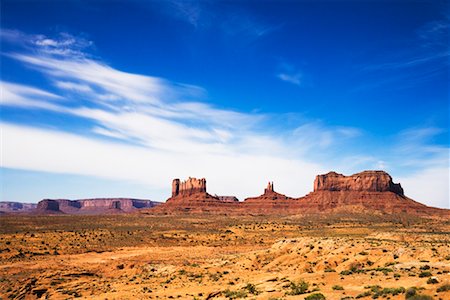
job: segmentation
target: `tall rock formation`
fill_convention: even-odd
[[[206,178],[198,179],[190,177],[189,176],[188,180],[182,182],[181,183],[179,179],[174,179],[172,183],[172,197],[176,197],[180,195],[183,196],[187,196],[192,195],[196,193],[206,193]]]

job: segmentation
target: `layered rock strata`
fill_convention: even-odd
[[[292,205],[295,201],[295,199],[279,193],[275,192],[274,189],[273,182],[269,182],[262,195],[255,197],[246,198],[243,203],[243,207],[248,210],[257,213],[266,214],[284,212],[290,212]]]

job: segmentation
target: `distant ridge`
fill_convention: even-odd
[[[45,199],[40,201],[37,205],[36,212],[39,213],[53,213],[76,214],[104,214],[113,213],[130,212],[138,209],[147,208],[151,208],[160,204],[161,203],[149,200],[128,198],[94,198],[92,199],[81,199],[77,200],[59,199]]]
[[[28,212],[32,211],[36,209],[37,205],[36,203],[26,203],[16,202],[4,201],[0,201],[0,213],[22,212]]]

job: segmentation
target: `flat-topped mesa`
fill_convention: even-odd
[[[191,195],[197,193],[206,193],[206,179],[204,178],[200,179],[189,177],[189,179],[185,181],[181,182],[180,181],[179,179],[174,179],[172,183],[172,197],[175,197],[180,195],[183,196]]]
[[[376,192],[392,192],[401,196],[404,196],[404,191],[400,184],[393,183],[392,178],[389,174],[383,171],[364,171],[359,173],[347,176],[334,172],[330,172],[326,174],[317,176],[314,182],[314,191],[353,191]]]

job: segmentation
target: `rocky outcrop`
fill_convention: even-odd
[[[326,174],[317,176],[314,182],[314,191],[348,191],[371,192],[392,192],[402,196],[405,194],[400,184],[393,183],[391,176],[387,173],[383,171],[365,171],[350,176],[346,176],[334,172],[330,172]]]
[[[0,212],[4,212],[8,213],[15,212],[29,212],[36,209],[37,205],[36,203],[25,203],[17,202],[1,201],[0,204]]]
[[[234,197],[223,197],[210,195],[206,190],[206,181],[204,178],[200,179],[190,177],[185,181],[181,181],[178,179],[174,179],[172,183],[172,196],[162,205],[156,208],[155,212],[160,212],[169,213],[178,211],[201,212],[223,212],[225,208],[226,210],[238,204],[240,202]]]
[[[203,179],[198,179],[190,177],[189,176],[188,180],[182,182],[181,183],[179,179],[174,179],[172,183],[172,197],[176,197],[180,195],[183,196],[188,196],[197,193],[206,192],[206,179],[202,178]]]
[[[94,199],[82,199],[78,200],[58,199],[44,199],[37,204],[37,211],[41,213],[55,213],[78,214],[91,214],[114,213],[127,212],[143,208],[151,208],[161,203],[148,200],[125,198],[96,198]]]

